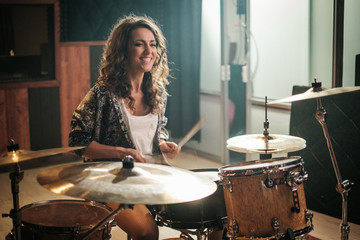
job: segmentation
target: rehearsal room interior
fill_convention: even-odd
[[[0,213],[0,239],[12,240],[79,239],[114,239],[243,240],[247,239],[360,240],[360,0],[73,0],[0,0]],[[151,234],[139,234],[142,226],[152,230]],[[135,217],[139,224],[134,228]]]

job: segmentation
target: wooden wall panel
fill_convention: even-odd
[[[19,88],[17,89],[10,89],[2,90],[5,91],[5,95],[6,124],[7,128],[7,133],[5,145],[7,146],[9,143],[9,139],[14,139],[17,144],[19,144],[20,149],[30,149],[30,136],[29,123],[28,100],[28,93],[27,88]]]
[[[90,89],[90,56],[89,45],[73,44],[75,45],[68,44],[60,45],[60,67],[58,70],[60,86],[60,95],[61,129],[62,146],[64,147],[68,146],[68,137],[70,129],[70,123],[73,112]]]
[[[6,111],[6,104],[5,91],[4,89],[0,89],[0,131],[0,153],[3,153],[7,151],[7,149],[6,147],[8,143],[7,125],[6,116],[7,116]]]

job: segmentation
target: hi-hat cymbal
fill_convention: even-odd
[[[11,164],[12,164],[28,160],[35,159],[43,157],[55,155],[80,149],[85,148],[82,146],[80,147],[74,147],[56,148],[41,150],[36,151],[26,150],[19,150],[11,152],[7,152],[1,155],[0,158],[0,165]]]
[[[156,164],[144,163],[135,163],[132,169],[123,168],[123,162],[106,162],[102,163],[84,163],[70,164],[53,167],[42,171],[37,177],[38,182],[47,189],[55,193],[90,200],[102,202],[109,202],[129,204],[168,204],[192,201],[203,198],[215,192],[217,185],[207,177],[194,173],[190,171],[174,167]]]
[[[306,92],[281,99],[269,102],[268,104],[273,104],[289,102],[293,102],[297,101],[310,99],[322,97],[349,92],[357,91],[360,90],[360,87],[348,87],[325,89],[327,88],[319,87],[315,88],[313,87],[306,91]]]
[[[306,141],[301,138],[293,136],[281,135],[271,134],[267,136],[260,134],[252,134],[246,135],[238,136],[231,138],[227,141],[227,149],[237,152],[248,153],[270,154],[275,153],[284,153],[297,151],[306,148]]]

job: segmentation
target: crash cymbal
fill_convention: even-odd
[[[321,87],[319,87],[315,88],[313,87],[306,91],[306,92],[281,99],[269,102],[268,104],[273,104],[289,102],[293,102],[297,101],[310,99],[324,97],[332,95],[350,92],[356,91],[360,90],[360,87],[350,87],[334,88],[328,89]]]
[[[20,162],[28,160],[35,159],[43,157],[55,155],[80,149],[85,148],[82,146],[80,147],[74,147],[56,148],[41,150],[36,151],[26,150],[20,150],[8,152],[5,153],[0,156],[0,165],[7,164],[11,164]]]
[[[215,192],[217,187],[215,183],[207,177],[182,169],[170,166],[146,163],[134,163],[133,169],[123,168],[123,162],[104,162],[102,163],[84,163],[70,164],[53,167],[42,171],[37,177],[38,182],[44,187],[54,193],[61,194],[84,199],[102,202],[109,202],[129,204],[168,204],[186,202],[196,200],[207,196]]]
[[[267,136],[260,134],[252,134],[248,135],[237,136],[227,140],[227,149],[238,152],[248,153],[270,154],[275,153],[284,153],[297,151],[302,149],[306,147],[306,141],[301,138],[293,136],[281,135],[271,134]]]

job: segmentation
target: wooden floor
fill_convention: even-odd
[[[39,167],[30,169],[24,169],[24,178],[20,183],[20,192],[19,197],[20,207],[22,207],[32,203],[49,200],[60,199],[73,199],[73,198],[53,193],[42,187],[38,183],[36,179],[37,174],[49,166],[44,167],[45,161],[38,161],[37,164]],[[309,234],[322,240],[336,240],[341,239],[341,235],[339,231],[341,220],[320,213],[314,212],[313,225],[314,223],[314,230]],[[221,164],[197,155],[194,150],[183,150],[176,159],[170,160],[170,164],[176,167],[187,169],[212,168],[217,168],[221,166]],[[10,181],[8,172],[0,173],[0,193],[0,213],[8,213],[13,207]],[[0,219],[0,239],[4,239],[12,228],[12,220],[7,217]],[[160,239],[178,238],[181,232],[167,227],[159,227],[160,231]],[[350,240],[360,240],[360,225],[350,223]],[[126,239],[125,233],[117,227],[113,227],[111,232],[113,240]],[[66,156],[67,155],[61,157],[68,159],[64,162],[69,162],[69,160],[77,162],[81,162],[81,159],[77,159],[70,155]],[[28,168],[31,164],[27,163],[25,164]],[[54,162],[51,164],[58,164],[58,162]],[[196,235],[192,237],[196,240]]]

